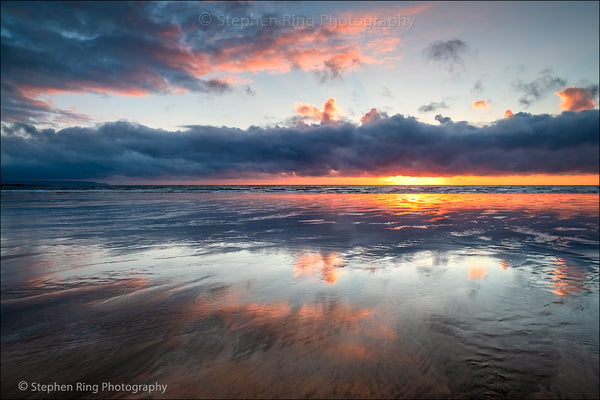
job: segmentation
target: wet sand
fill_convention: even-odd
[[[599,397],[599,289],[598,194],[393,194],[47,193],[2,193],[2,295],[1,300],[2,398],[580,398]],[[99,389],[105,383],[137,385],[157,383],[168,386],[164,393]],[[73,389],[48,391],[32,390],[36,383],[71,385]],[[19,390],[18,382],[27,382],[27,390]],[[77,390],[77,384],[87,384],[87,390]]]

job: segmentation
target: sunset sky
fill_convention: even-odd
[[[444,184],[598,184],[599,2],[215,2],[203,3],[1,2],[1,181],[54,180],[90,180],[109,183]]]

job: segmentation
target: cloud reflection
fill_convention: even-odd
[[[335,284],[338,278],[342,276],[345,272],[340,269],[344,267],[344,263],[340,256],[340,252],[336,253],[325,254],[307,253],[299,256],[293,269],[294,273],[294,277],[299,277],[304,275],[315,276],[320,276],[322,280],[329,284]]]
[[[552,291],[554,293],[561,296],[567,296],[582,291],[582,282],[585,281],[585,275],[582,271],[575,267],[568,265],[567,264],[564,259],[558,257],[554,263],[555,267],[553,272]]]
[[[487,267],[478,265],[476,266],[469,266],[468,273],[468,280],[481,280],[486,276],[487,272]]]
[[[596,321],[593,308],[570,314],[563,303],[552,298],[575,294],[567,306],[586,305],[596,295],[598,195],[556,194],[346,194],[100,193],[3,195],[2,344],[11,367],[3,371],[3,398],[19,398],[16,384],[25,376],[34,376],[41,382],[146,381],[161,376],[173,397],[237,398],[241,397],[316,398],[415,398],[486,397],[494,387],[499,397],[531,397],[542,376],[550,386],[559,354],[568,353],[567,343],[591,343],[578,372],[593,369]],[[518,382],[518,391],[505,391],[505,382]],[[500,373],[507,378],[501,382],[487,381]],[[569,336],[558,344],[553,338]]]

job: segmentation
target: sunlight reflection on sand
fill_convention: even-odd
[[[305,254],[302,254],[298,259],[294,268],[294,276],[297,277],[304,275],[320,275],[324,281],[330,284],[335,284],[338,278],[344,274],[343,268],[344,262],[340,257],[340,253],[321,255],[323,254],[316,254],[309,253]]]
[[[87,200],[81,193],[75,202],[66,194],[57,195],[49,212],[45,200],[24,202],[17,194],[2,198],[2,396],[8,398],[20,397],[15,383],[25,378],[48,382],[156,381],[169,385],[168,398],[292,397],[341,398],[455,398],[501,398],[546,396],[595,398],[598,394],[598,195],[443,195],[197,194],[97,194]],[[86,395],[61,393],[74,399]],[[106,216],[108,207],[119,218]],[[120,397],[113,392],[99,397]]]

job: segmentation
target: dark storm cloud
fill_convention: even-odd
[[[2,83],[17,89],[11,92],[21,97],[8,102],[33,101],[42,95],[60,92],[97,93],[137,96],[155,93],[178,93],[183,90],[204,93],[242,92],[231,87],[226,77],[241,72],[285,73],[294,68],[313,72],[323,81],[337,78],[364,62],[372,62],[361,53],[360,47],[327,28],[317,26],[310,29],[282,24],[282,15],[261,12],[261,6],[250,3],[208,2],[81,2],[2,2],[1,69]],[[18,120],[18,109],[2,107],[2,121]],[[32,106],[29,117],[44,116]]]
[[[515,90],[522,93],[522,95],[519,99],[519,103],[524,106],[527,107],[541,99],[556,90],[563,89],[567,82],[563,79],[555,75],[552,70],[546,69],[541,71],[536,79],[530,82],[523,82],[521,79],[513,83]]]
[[[446,124],[452,122],[451,118],[449,117],[444,117],[440,114],[438,114],[433,118],[441,124]]]
[[[425,57],[440,64],[450,72],[455,72],[464,65],[464,57],[467,53],[468,47],[467,43],[459,39],[452,39],[447,41],[438,41],[431,43],[428,47],[423,50]]]
[[[599,130],[599,114],[596,109],[578,112],[564,112],[558,116],[519,113],[484,127],[476,127],[463,122],[432,125],[419,122],[415,118],[398,115],[360,126],[344,123],[297,128],[281,127],[267,128],[251,127],[245,130],[224,127],[192,126],[183,131],[170,132],[124,122],[108,123],[95,128],[70,128],[59,131],[43,130],[24,124],[3,124],[1,148],[2,180],[38,179],[105,179],[114,176],[149,178],[161,176],[196,178],[250,176],[263,173],[287,173],[306,176],[324,176],[334,169],[342,176],[353,176],[365,173],[376,175],[413,175],[424,176],[524,174],[541,173],[598,173]]]
[[[29,88],[64,90],[88,90],[127,92],[132,90],[157,91],[165,90],[167,82],[182,83],[191,90],[208,90],[188,72],[181,68],[176,68],[172,65],[185,56],[183,49],[172,46],[169,37],[179,35],[179,27],[169,23],[160,23],[147,15],[151,10],[150,5],[127,2],[121,3],[81,3],[77,8],[69,4],[43,2],[34,4],[16,3],[2,4],[2,26],[7,35],[2,35],[2,79]]]
[[[43,101],[32,99],[23,95],[18,88],[11,84],[2,82],[1,87],[2,96],[0,102],[4,121],[9,122],[33,123],[42,122],[52,125],[59,123],[62,124],[71,124],[80,123],[90,120],[89,116],[71,111],[58,109]]]
[[[443,108],[444,109],[448,108],[448,105],[444,102],[432,102],[427,105],[423,105],[419,107],[418,111],[421,112],[429,112],[436,111]]]
[[[78,92],[113,93],[125,95],[141,95],[151,93],[164,93],[180,88],[191,91],[221,93],[229,89],[229,85],[221,79],[200,79],[204,66],[192,64],[190,50],[176,44],[183,34],[182,27],[186,21],[173,22],[156,18],[158,4],[124,2],[88,3],[73,4],[50,2],[31,3],[2,2],[2,23],[1,60],[2,86],[14,89],[2,94],[11,98],[2,104],[2,121],[16,120],[46,122],[48,110],[31,107],[25,120],[20,109],[8,107],[8,103],[35,104],[40,94],[63,92]]]

